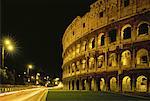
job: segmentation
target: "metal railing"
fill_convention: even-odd
[[[36,88],[38,86],[30,85],[0,85],[0,93],[8,92],[15,91],[23,90],[32,88]]]

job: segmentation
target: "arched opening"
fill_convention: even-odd
[[[92,49],[95,48],[95,39],[93,39],[92,42]]]
[[[136,91],[141,92],[147,92],[147,88],[148,90],[147,85],[148,80],[147,82],[147,77],[146,77],[142,75],[138,77],[136,81]]]
[[[109,55],[108,66],[113,67],[117,66],[117,57],[116,53],[113,53]]]
[[[77,80],[76,83],[77,90],[79,90],[79,80]]]
[[[105,56],[101,55],[97,58],[97,64],[98,68],[99,68],[103,67],[104,63],[104,57]]]
[[[100,33],[98,37],[98,45],[103,46],[105,43],[105,38],[104,33]]]
[[[72,90],[74,90],[74,79],[72,82]]]
[[[95,68],[94,67],[94,58],[92,56],[89,60],[89,69]]]
[[[113,29],[109,31],[108,33],[109,39],[110,44],[111,43],[116,41],[117,31],[116,29]]]
[[[113,91],[117,91],[117,79],[114,77],[113,76],[110,80],[110,90]]]
[[[86,60],[82,60],[82,70],[85,70],[86,66]]]
[[[130,0],[122,0],[124,1],[123,4],[124,2],[124,7],[126,7],[130,4]]]
[[[129,76],[125,76],[122,81],[122,90],[123,92],[127,92],[131,91],[131,78]]]
[[[90,79],[89,82],[89,90],[92,90],[92,79]]]
[[[137,61],[137,64],[147,64],[149,60],[148,57],[148,51],[145,49],[142,49],[138,50],[136,57]]]
[[[91,38],[89,42],[89,49],[91,49],[95,48],[95,38]]]
[[[139,25],[138,30],[138,35],[148,34],[149,28],[149,27],[147,23],[143,23]]]
[[[124,32],[123,37],[123,39],[127,39],[131,38],[131,27],[126,27],[128,28],[125,28],[123,32]]]
[[[105,91],[105,82],[104,78],[101,78],[100,81],[100,89],[101,91]]]
[[[105,36],[103,34],[101,37],[101,45],[102,47],[105,43]]]
[[[129,50],[124,51],[121,55],[121,62],[123,66],[128,66],[126,65],[130,66],[131,62],[131,54]]]
[[[82,90],[85,90],[86,84],[86,80],[84,78],[82,81]]]

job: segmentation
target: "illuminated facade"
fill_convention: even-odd
[[[118,91],[125,92],[150,92],[150,0],[98,0],[90,6],[90,11],[85,14],[83,17],[77,16],[68,27],[65,32],[62,39],[63,49],[62,58],[63,56],[63,63],[62,67],[63,71],[63,82],[65,90],[80,90],[109,91],[120,92]]]

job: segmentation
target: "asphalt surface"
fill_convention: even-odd
[[[120,94],[114,93],[99,92],[85,91],[61,91],[57,90],[59,91],[55,90],[56,91],[49,90],[49,91],[47,95],[46,101],[150,101],[150,100],[140,97],[130,96]]]
[[[40,87],[42,88],[36,88],[23,90],[11,92],[8,92],[0,94],[0,101],[45,101],[46,99],[46,95],[48,91],[47,88]]]

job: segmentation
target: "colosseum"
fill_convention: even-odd
[[[77,16],[67,28],[64,33],[62,40],[63,48],[63,54],[62,52],[63,62],[62,69],[63,71],[62,78],[64,86],[64,90],[87,90],[100,91],[123,92],[150,92],[150,0],[97,0],[96,2],[90,5],[90,9],[87,13],[82,16]]]

